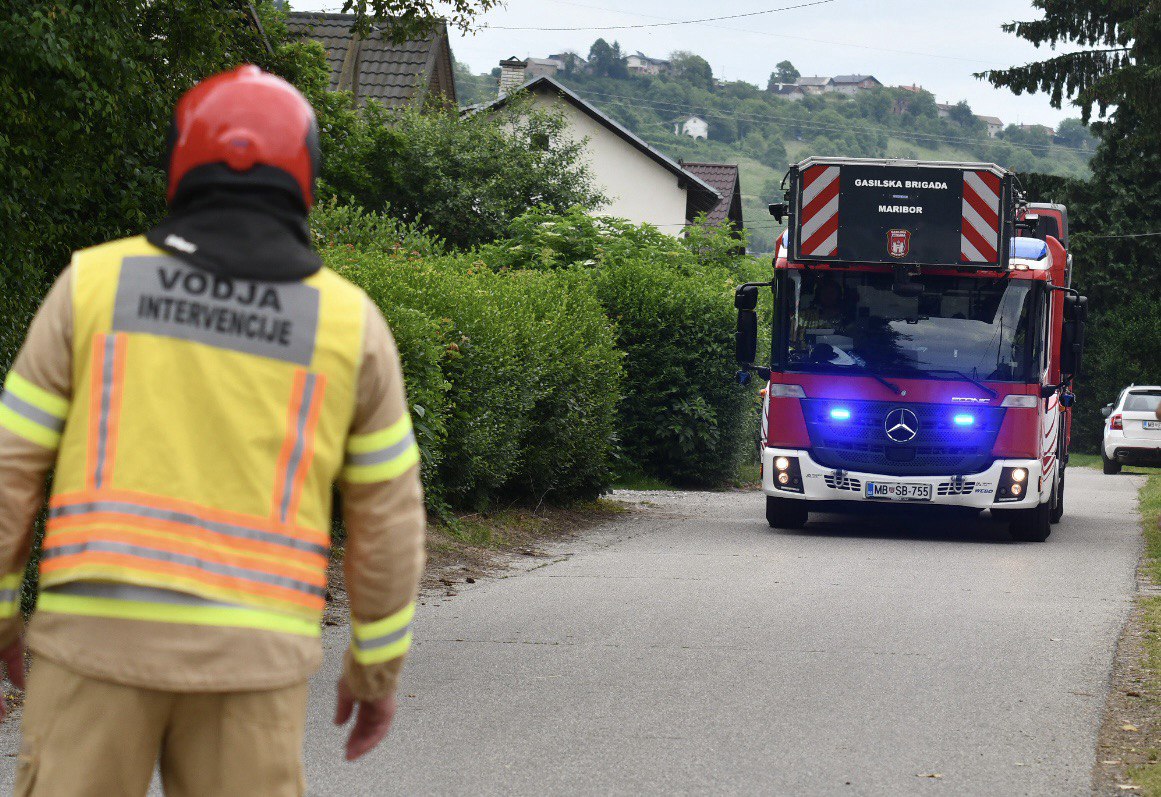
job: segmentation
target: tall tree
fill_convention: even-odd
[[[788,60],[784,60],[776,65],[775,71],[770,78],[776,77],[778,83],[793,83],[797,81],[801,74],[797,68]]]
[[[1161,317],[1161,275],[1156,255],[1161,207],[1161,80],[1161,4],[1153,0],[1033,0],[1033,5],[1045,13],[1042,19],[1008,24],[1004,29],[1035,44],[1070,45],[1085,48],[1034,63],[979,74],[993,84],[1016,92],[1047,92],[1054,107],[1060,107],[1066,97],[1079,106],[1086,123],[1095,108],[1104,120],[1091,124],[1100,141],[1091,165],[1092,181],[1062,186],[1043,198],[1070,204],[1071,241],[1078,287],[1091,297],[1093,316],[1090,339],[1093,352],[1110,352],[1110,340],[1132,341],[1140,330],[1117,337],[1141,317]],[[1094,409],[1112,398],[1126,376],[1116,361],[1136,357],[1134,350],[1089,359],[1082,388],[1093,398],[1077,417],[1082,442],[1094,447],[1102,424]],[[1152,358],[1131,376],[1140,383],[1161,380],[1161,364]],[[1131,348],[1143,353],[1142,343],[1133,343]]]
[[[675,51],[670,56],[673,73],[677,79],[688,84],[711,92],[714,87],[714,81],[712,67],[704,58],[688,51]]]

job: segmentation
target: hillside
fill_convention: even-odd
[[[741,169],[744,212],[753,252],[771,250],[776,229],[765,207],[779,195],[778,185],[788,164],[808,155],[906,158],[995,162],[1012,170],[1086,178],[1094,142],[1083,128],[1066,122],[1060,130],[1072,132],[1067,145],[1046,132],[1031,132],[1011,125],[994,139],[966,105],[956,106],[952,118],[941,118],[932,94],[887,87],[857,92],[854,96],[832,93],[790,101],[746,82],[717,83],[703,71],[676,68],[671,74],[600,76],[578,70],[558,72],[554,77],[668,155],[685,160],[739,163]],[[462,66],[457,68],[457,90],[464,105],[495,97],[496,75],[472,75]],[[709,140],[696,140],[674,133],[675,124],[693,114],[709,123]]]

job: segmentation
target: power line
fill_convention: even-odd
[[[1118,234],[1096,235],[1078,231],[1074,235],[1085,237],[1092,239],[1130,239],[1137,238],[1161,236],[1161,231],[1155,232],[1150,232],[1126,234]]]
[[[776,38],[789,39],[813,43],[890,53],[953,60],[976,64],[990,64],[991,62],[982,60],[949,55],[889,48],[846,42],[824,40],[793,34],[745,29],[707,23],[706,26],[725,31]],[[675,21],[669,18],[632,11],[625,11],[564,0],[549,0],[558,4],[593,10],[624,14],[644,18],[671,21]]]
[[[657,28],[693,24],[701,24],[766,15],[780,12],[822,5],[832,3],[836,0],[815,0],[810,2],[759,11],[714,17],[684,20],[674,20],[661,22],[618,25],[563,27],[510,26],[499,26],[487,25],[488,29],[499,30],[553,32],[566,31],[594,31],[640,29]]]

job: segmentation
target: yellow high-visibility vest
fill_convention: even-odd
[[[325,598],[333,482],[344,466],[362,348],[366,301],[360,291],[326,268],[301,282],[275,283],[221,278],[179,260],[136,237],[81,251],[73,257],[73,396],[59,426],[42,429],[61,436],[41,565],[41,611],[213,625],[241,626],[317,636]]]

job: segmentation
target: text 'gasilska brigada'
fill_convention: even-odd
[[[915,189],[948,190],[948,182],[940,181],[885,180],[871,179],[855,179],[855,187],[891,188],[896,189]]]

